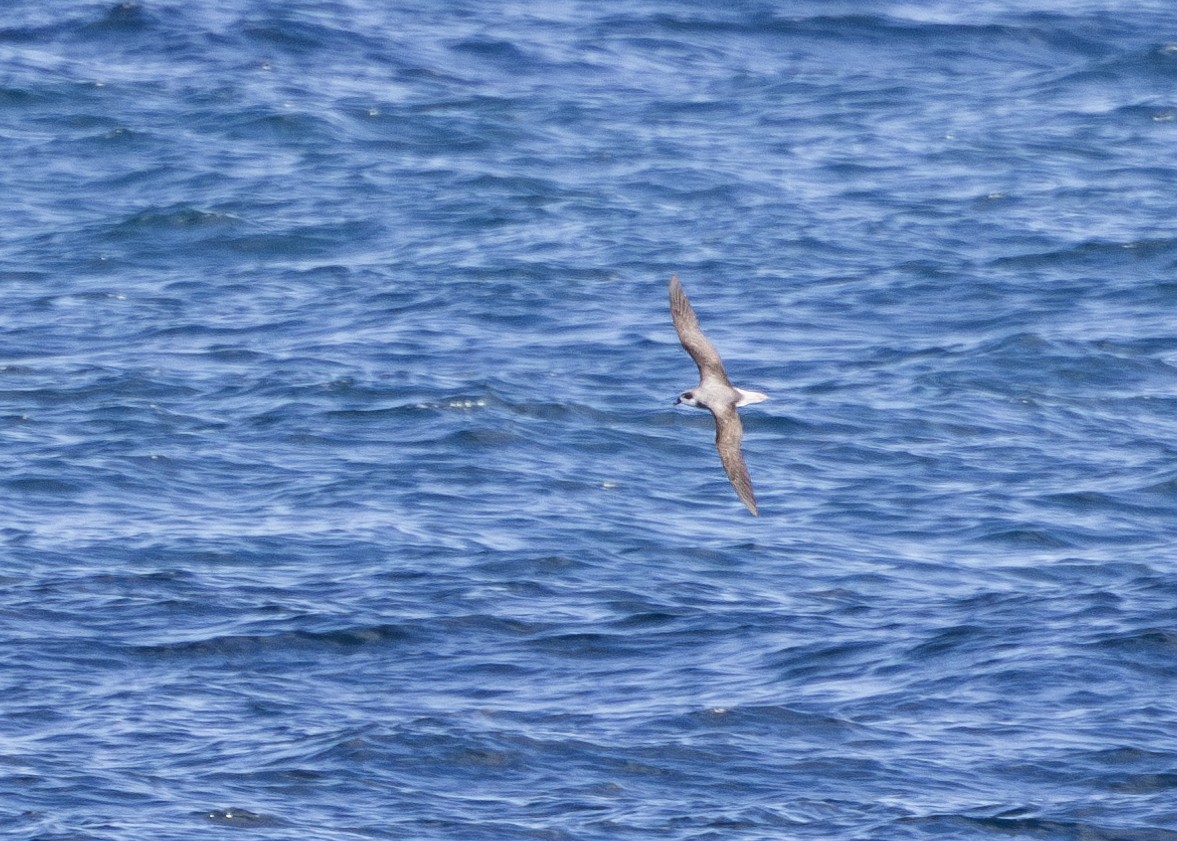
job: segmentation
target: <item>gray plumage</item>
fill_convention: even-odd
[[[737,409],[741,406],[766,400],[766,394],[734,388],[728,378],[719,353],[703,333],[690,303],[677,276],[672,276],[669,287],[670,307],[673,321],[681,343],[697,365],[700,373],[700,383],[694,389],[681,393],[675,402],[706,409],[712,413],[716,426],[716,446],[726,473],[737,494],[753,515],[759,515],[750,478],[741,450],[743,428]]]

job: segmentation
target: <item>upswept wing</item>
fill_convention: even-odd
[[[699,326],[697,318],[681,284],[676,275],[671,277],[669,288],[670,306],[673,321],[682,345],[698,366],[701,378],[716,377],[724,384],[730,386],[721,358],[717,350],[706,337]]]

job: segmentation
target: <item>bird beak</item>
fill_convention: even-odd
[[[677,397],[676,398],[673,405],[678,405],[682,403],[681,398]]]

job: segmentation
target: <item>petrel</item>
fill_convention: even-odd
[[[672,276],[669,285],[670,307],[673,321],[682,345],[698,366],[700,374],[700,382],[694,389],[682,392],[674,402],[709,410],[714,417],[716,428],[716,444],[723,466],[736,493],[754,516],[759,515],[749,474],[740,448],[743,431],[737,408],[769,399],[765,394],[733,387],[727,376],[720,355],[700,329],[697,318],[677,276]]]

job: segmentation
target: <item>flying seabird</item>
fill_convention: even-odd
[[[759,515],[750,478],[740,449],[743,431],[737,408],[769,399],[765,394],[733,387],[728,379],[719,353],[703,333],[691,305],[677,276],[672,276],[669,285],[670,308],[674,324],[682,345],[698,366],[700,374],[700,382],[694,389],[682,392],[674,402],[709,410],[714,417],[716,428],[716,446],[728,477],[737,494],[753,515]]]

